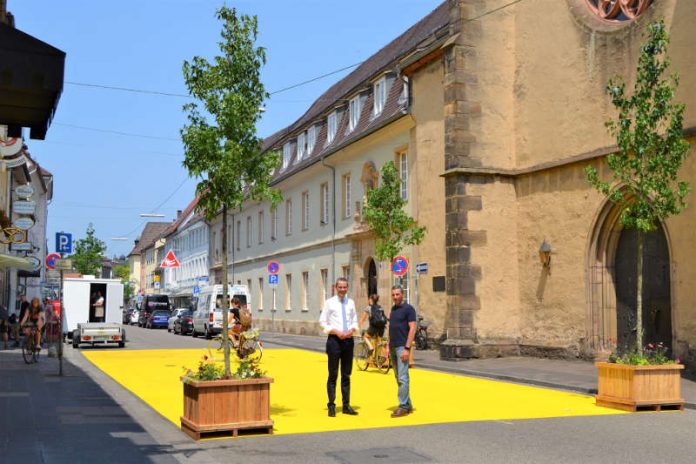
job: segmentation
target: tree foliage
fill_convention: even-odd
[[[75,241],[74,253],[71,257],[74,268],[81,274],[96,275],[100,275],[103,263],[104,253],[106,250],[106,244],[95,236],[95,231],[91,222],[86,229],[86,238]]]
[[[118,277],[124,285],[124,302],[128,302],[134,294],[134,288],[131,284],[130,279],[130,269],[128,264],[123,264],[114,266],[114,272]]]
[[[403,210],[405,202],[402,198],[400,189],[401,183],[398,177],[396,168],[393,162],[389,161],[383,167],[381,171],[381,185],[367,192],[367,201],[363,211],[366,223],[375,235],[375,255],[379,260],[391,262],[405,246],[419,244],[424,238],[426,231],[426,227],[418,225],[416,221]]]
[[[603,181],[594,167],[586,167],[588,182],[619,206],[621,211],[620,221],[623,226],[638,230],[637,340],[637,351],[642,352],[642,284],[643,234],[655,230],[658,224],[672,215],[678,215],[686,205],[685,198],[689,191],[688,182],[678,180],[678,172],[690,146],[683,136],[683,119],[684,105],[673,101],[679,80],[676,74],[664,77],[671,63],[666,53],[669,37],[663,20],[648,25],[647,42],[641,47],[635,84],[631,95],[627,94],[624,79],[617,77],[609,81],[606,91],[618,113],[617,119],[605,122],[608,132],[617,140],[618,152],[607,156],[607,164],[612,173],[612,182]]]
[[[222,23],[221,41],[217,43],[221,53],[210,61],[198,56],[183,64],[183,74],[188,90],[195,101],[184,106],[188,123],[181,131],[185,152],[184,165],[192,177],[198,178],[197,193],[200,197],[197,208],[203,211],[208,220],[212,220],[222,211],[222,235],[223,336],[226,378],[230,376],[229,342],[227,329],[228,317],[228,298],[227,211],[239,209],[248,201],[270,201],[272,208],[281,200],[280,191],[271,187],[272,177],[279,160],[278,152],[262,151],[262,139],[257,136],[256,125],[260,118],[260,109],[268,95],[260,79],[261,68],[266,62],[265,48],[255,46],[257,35],[257,18],[238,14],[234,8],[221,7],[215,14]]]

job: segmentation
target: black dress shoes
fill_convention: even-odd
[[[335,417],[336,415],[336,410],[335,405],[328,405],[328,416],[331,417]]]
[[[352,415],[358,415],[358,412],[353,409],[350,405],[344,405],[342,409],[343,414]]]

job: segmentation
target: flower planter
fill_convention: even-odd
[[[273,422],[270,418],[270,384],[274,382],[272,378],[263,378],[239,380],[235,379],[231,380],[197,381],[182,376],[184,391],[184,414],[181,418],[181,427],[183,431],[195,439],[200,439],[202,434],[207,434],[217,432],[231,432],[233,436],[237,436],[240,430],[253,429],[258,429],[270,434],[273,430]]]
[[[598,372],[598,393],[595,400],[597,405],[630,411],[672,409],[683,410],[684,402],[681,393],[681,378],[680,374],[684,366],[680,364],[648,365],[630,365],[602,362],[595,362]]]

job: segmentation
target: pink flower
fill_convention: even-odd
[[[654,347],[652,343],[650,343],[646,346],[650,349],[653,349]]]
[[[678,356],[675,361],[676,361],[677,364],[681,364],[680,359]]]

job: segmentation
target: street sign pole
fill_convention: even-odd
[[[60,270],[59,295],[60,316],[59,319],[59,344],[58,348],[59,370],[59,376],[63,376],[63,333],[62,331],[64,315],[63,292],[63,283],[64,271],[62,267]]]
[[[271,311],[272,315],[272,331],[275,332],[275,323],[276,303],[276,286],[272,286],[272,307]]]

